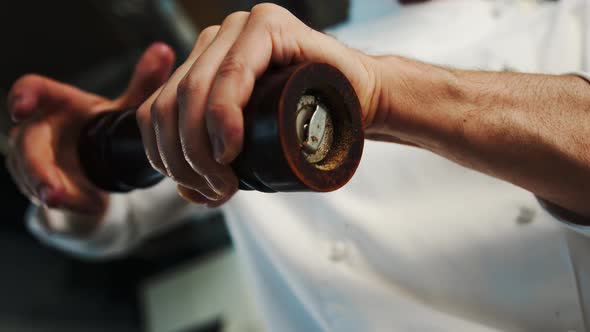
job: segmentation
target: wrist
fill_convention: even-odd
[[[465,89],[461,87],[455,71],[396,56],[381,56],[373,58],[379,63],[377,72],[381,83],[377,105],[375,113],[367,127],[367,134],[388,135],[431,150],[438,150],[438,146],[451,139],[457,132],[457,125],[461,123],[461,115],[459,111],[467,99]]]

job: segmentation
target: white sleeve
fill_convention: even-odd
[[[175,183],[167,179],[161,183],[151,188],[144,190],[138,190],[128,194],[111,194],[108,209],[98,226],[89,234],[76,234],[75,229],[77,224],[86,222],[86,217],[55,209],[47,209],[31,206],[26,217],[27,224],[30,230],[41,242],[79,257],[89,259],[104,259],[122,256],[128,253],[139,245],[146,239],[152,236],[163,232],[188,219],[188,215],[199,214],[204,216],[213,212],[214,210],[188,203],[177,195]]]

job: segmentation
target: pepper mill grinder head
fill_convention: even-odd
[[[360,104],[353,88],[345,76],[338,70],[330,65],[317,63],[308,63],[275,72],[270,71],[259,80],[248,104],[244,110],[245,137],[242,153],[233,164],[234,169],[239,176],[241,188],[269,192],[311,191],[324,192],[336,190],[348,182],[356,170],[361,158],[364,141]]]

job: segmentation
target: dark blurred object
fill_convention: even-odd
[[[182,7],[186,9],[187,14],[202,29],[212,25],[220,24],[227,15],[233,12],[242,10],[249,11],[255,4],[266,2],[271,2],[287,8],[295,15],[304,22],[314,28],[320,30],[344,21],[347,19],[350,4],[350,0],[279,0],[271,1],[249,0],[218,0],[214,1],[206,0],[178,0]]]
[[[2,33],[3,51],[0,57],[0,88],[7,90],[21,74],[33,72],[74,83],[83,88],[111,96],[121,91],[134,63],[141,51],[154,41],[164,41],[177,50],[179,61],[183,60],[192,46],[184,43],[178,32],[178,28],[165,9],[166,1],[144,0],[35,1],[30,0],[4,2],[0,11],[0,29]],[[272,1],[289,9],[302,20],[318,30],[345,20],[348,16],[349,0],[278,0]],[[230,13],[237,10],[247,10],[261,1],[249,0],[177,0],[180,6],[198,27],[202,28],[219,23]]]
[[[137,109],[133,108],[129,110],[104,112],[94,117],[81,132],[78,142],[78,150],[80,165],[86,177],[97,187],[108,192],[126,193],[138,189],[149,188],[161,181],[166,177],[152,167],[145,153],[138,124],[136,118]]]
[[[22,74],[32,72],[75,83],[98,93],[112,95],[121,91],[130,73],[133,64],[143,49],[154,41],[163,41],[169,44],[179,52],[179,58],[182,59],[187,47],[181,40],[161,9],[159,1],[141,0],[40,1],[23,0],[3,2],[0,12],[0,31],[2,31],[3,52],[0,56],[0,88],[7,90],[14,81]],[[101,68],[100,75],[84,75],[92,73],[94,68]]]
[[[404,5],[414,4],[423,3],[430,1],[431,0],[399,0],[400,3]]]
[[[204,325],[198,324],[200,325],[192,327],[177,332],[218,332],[223,331],[223,322],[221,319],[217,319],[213,321]]]

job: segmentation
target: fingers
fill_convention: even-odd
[[[348,48],[329,37],[306,26],[284,8],[271,4],[260,4],[253,8],[247,25],[235,43],[224,57],[211,88],[206,112],[207,126],[210,139],[213,144],[215,159],[222,164],[229,164],[240,152],[243,133],[242,110],[248,102],[256,81],[267,69],[270,63],[284,66],[293,63],[307,61],[328,63],[344,71],[359,67],[356,62],[354,66],[350,63],[356,60]]]
[[[145,51],[135,67],[134,72],[127,89],[125,93],[117,99],[116,103],[122,107],[136,106],[142,103],[168,79],[173,67],[175,59],[174,51],[167,45],[163,43],[154,43]]]
[[[137,115],[146,153],[151,163],[158,171],[171,177],[176,181],[188,187],[198,190],[211,199],[219,199],[219,194],[209,188],[204,178],[193,171],[184,159],[181,148],[177,126],[178,117],[177,113],[176,96],[177,85],[193,63],[209,45],[216,36],[219,27],[210,27],[202,32],[196,45],[186,62],[177,69],[166,84],[156,93],[149,98],[139,109]]]
[[[256,79],[264,73],[272,59],[274,53],[280,53],[274,57],[284,59],[280,64],[285,64],[295,57],[299,57],[300,50],[293,35],[287,36],[280,33],[292,33],[285,28],[295,19],[288,11],[275,5],[265,4],[255,6],[252,10],[248,23],[235,43],[226,53],[220,65],[212,84],[206,111],[206,121],[209,136],[213,146],[214,156],[219,163],[226,164],[230,163],[240,152],[243,133],[243,125],[242,110],[247,103],[254,86]],[[279,45],[274,45],[274,41],[278,41]]]
[[[215,208],[220,206],[227,202],[232,196],[228,196],[222,199],[216,201],[207,199],[207,198],[197,191],[185,187],[181,185],[177,185],[177,190],[178,194],[184,199],[188,201],[193,203],[205,205],[211,208]]]
[[[82,91],[72,86],[52,80],[48,78],[33,74],[29,74],[22,77],[13,84],[8,96],[8,109],[12,118],[15,122],[19,122],[30,117],[38,111],[62,111],[74,109],[85,109],[104,100],[104,99],[93,94]]]
[[[240,152],[243,133],[243,125],[242,110],[247,103],[256,80],[267,68],[270,62],[273,50],[272,37],[265,24],[271,19],[281,21],[281,24],[286,24],[286,20],[291,20],[289,13],[280,7],[273,5],[258,5],[253,8],[247,25],[234,44],[224,54],[212,84],[206,111],[206,120],[209,137],[213,148],[214,157],[217,162],[224,164],[230,163]]]
[[[85,182],[82,175],[70,168],[64,166],[72,163],[72,160],[58,160],[54,154],[55,149],[50,146],[53,133],[49,123],[40,121],[29,124],[26,128],[14,133],[12,137],[13,143],[8,156],[7,165],[20,190],[35,204],[55,208],[65,208],[69,210],[90,215],[100,214],[104,209],[104,200],[97,191]],[[75,158],[70,156],[64,159]]]
[[[221,165],[214,160],[210,142],[206,131],[205,116],[205,108],[210,87],[219,66],[224,56],[237,39],[249,19],[249,14],[245,12],[238,12],[226,17],[216,38],[207,49],[195,62],[177,87],[178,115],[178,120],[176,124],[180,133],[180,140],[183,154],[178,159],[185,163],[198,174],[204,176],[210,186],[215,192],[224,197],[232,194],[237,186],[237,180],[230,167]]]
[[[143,107],[140,121],[149,157],[158,163],[163,172],[177,181],[185,189],[179,190],[186,196],[197,201],[204,199],[213,200],[217,203],[229,198],[237,189],[238,181],[229,165],[241,151],[243,136],[243,120],[242,111],[249,99],[256,81],[267,69],[270,64],[287,65],[294,62],[311,61],[327,63],[350,73],[355,68],[363,67],[355,58],[356,54],[334,39],[309,28],[286,10],[276,5],[262,4],[254,7],[250,13],[235,13],[226,18],[214,39],[204,51],[200,49],[201,40],[197,44],[198,52],[191,53],[191,58],[176,71],[149,106]],[[359,82],[368,81],[367,76],[348,75],[352,81]],[[203,178],[213,192],[201,187]],[[195,198],[196,193],[188,194],[190,190],[197,191],[201,198]]]
[[[158,152],[156,134],[151,119],[151,109],[154,102],[160,94],[163,88],[162,86],[152,94],[138,109],[136,113],[136,118],[140,131],[145,152],[148,160],[153,168],[160,172],[161,174],[168,175],[166,168]]]
[[[191,63],[187,63],[187,66],[177,71],[166,85],[152,107],[152,121],[156,130],[156,135],[159,153],[169,175],[177,182],[188,188],[192,188],[211,200],[216,200],[221,198],[222,192],[217,191],[208,184],[208,180],[205,179],[188,164],[184,157],[182,147],[179,139],[177,95],[178,85],[190,68]],[[218,40],[227,34],[226,28],[218,28],[214,37],[212,33],[199,39],[206,39],[200,43],[203,49],[197,52],[193,52],[194,62],[215,45]],[[198,134],[196,131],[193,135],[193,139],[198,140]]]

